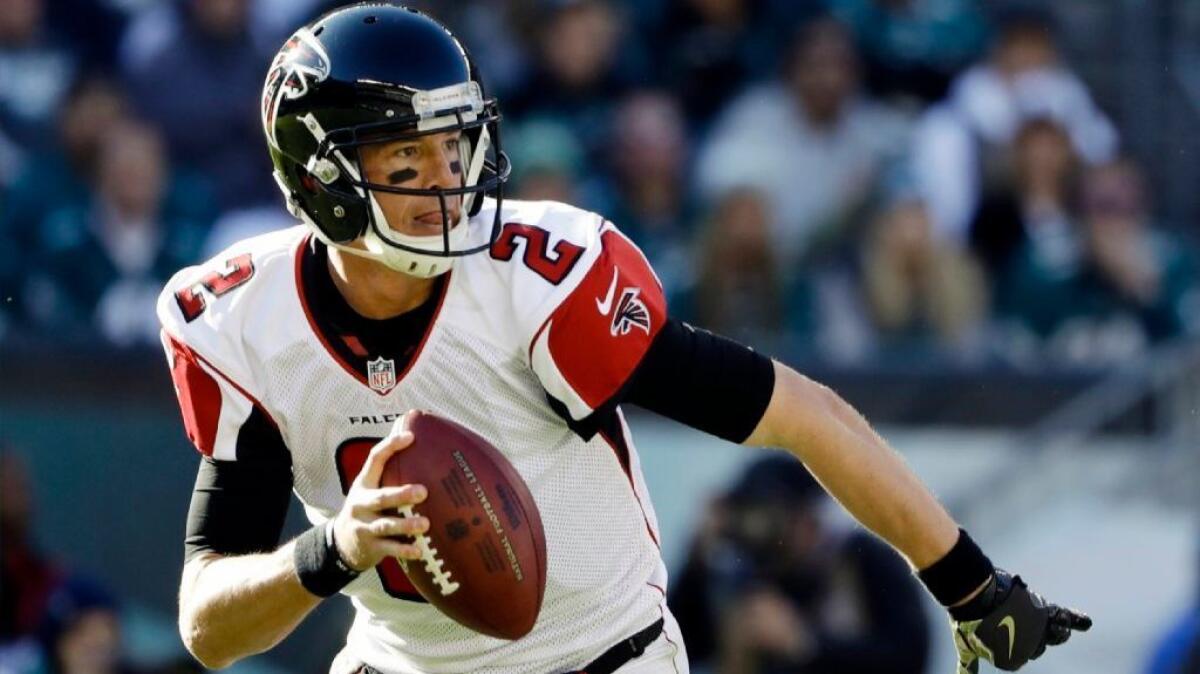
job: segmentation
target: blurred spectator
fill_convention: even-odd
[[[1149,664],[1145,670],[1146,674],[1200,674],[1200,605],[1189,609],[1185,615],[1172,625],[1169,631],[1155,647]]]
[[[670,595],[670,606],[679,621],[693,666],[716,664],[715,671],[743,674],[755,672],[910,674],[923,671],[929,649],[929,636],[918,588],[906,563],[879,541],[860,529],[846,530],[831,524],[823,511],[830,501],[801,463],[789,456],[772,456],[753,463],[729,492],[712,503]]]
[[[536,33],[540,17],[545,11],[546,0],[507,0],[501,3],[490,0],[462,0],[452,3],[436,0],[420,0],[402,3],[427,13],[448,25],[469,48],[489,95],[499,98],[504,111],[508,112],[508,103],[518,92],[528,73],[534,54],[530,53],[528,36]],[[338,0],[333,0],[332,5],[345,4]],[[285,2],[291,0],[270,0],[274,2]]]
[[[971,225],[970,236],[971,247],[995,278],[1004,276],[1017,252],[1027,243],[1037,250],[1037,256],[1067,260],[1075,251],[1071,242],[1079,165],[1079,159],[1064,128],[1050,118],[1033,118],[1023,124],[1014,143],[1011,167],[1006,180],[999,182],[984,197]]]
[[[661,92],[645,90],[624,99],[614,114],[612,139],[609,143],[609,174],[605,186],[596,189],[603,194],[602,203],[595,208],[635,241],[646,255],[669,294],[689,286],[692,282],[691,240],[693,233],[688,225],[695,220],[694,200],[689,198],[686,171],[688,141],[686,125],[680,108],[674,99]]]
[[[690,122],[702,127],[735,95],[749,82],[772,69],[778,44],[772,37],[772,26],[767,22],[762,0],[671,0],[658,24],[648,36],[661,60],[655,59],[663,80],[677,97]]]
[[[826,0],[834,14],[850,26],[864,55],[867,87],[878,95],[908,95],[924,101],[936,100],[944,96],[952,77],[980,54],[985,44],[987,24],[977,3],[972,0]]]
[[[157,342],[158,328],[154,309],[155,299],[166,279],[180,268],[195,261],[211,219],[211,203],[203,183],[170,171],[160,135],[152,127],[127,121],[111,129],[103,142],[98,162],[98,185],[87,205],[69,205],[54,211],[37,227],[42,262],[27,289],[28,312],[43,328],[55,330],[62,338],[94,330],[113,345]]]
[[[71,578],[51,595],[39,633],[44,656],[41,666],[29,673],[46,674],[120,674],[130,671],[122,662],[121,628],[116,600],[106,589],[91,581],[81,578]]]
[[[881,213],[874,224],[863,254],[863,286],[872,319],[883,347],[901,347],[913,351],[928,343],[962,354],[972,345],[972,337],[977,336],[987,307],[984,275],[978,265],[964,251],[933,238],[931,225],[925,205],[917,199],[905,198],[899,200]]]
[[[712,217],[700,234],[698,276],[694,291],[680,300],[680,314],[693,316],[698,323],[706,328],[759,346],[783,325],[784,301],[778,266],[769,232],[769,208],[761,194],[749,188],[731,190],[716,204]]]
[[[53,0],[47,4],[47,21],[70,45],[72,51],[88,69],[108,71],[116,70],[118,46],[126,24],[128,10],[139,3],[144,3],[148,0]]]
[[[296,29],[329,10],[348,3],[327,0],[249,0],[249,24],[255,44],[261,52],[273,54]]]
[[[562,0],[551,4],[537,29],[537,51],[533,70],[521,90],[503,103],[505,110],[518,118],[553,117],[565,124],[582,144],[590,159],[602,159],[601,149],[606,136],[613,103],[628,86],[628,73],[644,71],[624,62],[637,59],[637,44],[620,41],[626,27],[616,7],[603,0]]]
[[[197,259],[204,260],[211,258],[240,241],[272,231],[283,229],[299,224],[298,220],[288,213],[282,204],[264,205],[259,207],[249,208],[226,212],[218,216],[205,238]]]
[[[1014,269],[997,293],[1000,312],[1015,317],[1036,334],[1052,338],[1051,348],[1058,357],[1075,362],[1112,363],[1136,353],[1147,343],[1177,337],[1194,329],[1197,277],[1193,258],[1179,242],[1150,224],[1142,176],[1132,161],[1122,160],[1087,170],[1081,186],[1081,220],[1075,238],[1073,255],[1052,258],[1030,243],[1019,253]]]
[[[993,174],[994,161],[1005,153],[1025,119],[1043,117],[1053,119],[1065,129],[1075,149],[1087,164],[1110,160],[1117,148],[1117,134],[1111,123],[1095,105],[1084,83],[1061,60],[1050,16],[1041,10],[1014,10],[1002,17],[999,33],[988,60],[969,69],[954,81],[948,98],[925,113],[917,128],[912,149],[914,166],[939,236],[965,244],[971,219]]]
[[[132,97],[141,113],[164,130],[173,161],[203,172],[213,183],[218,204],[222,209],[251,206],[279,198],[271,177],[271,165],[264,148],[257,103],[270,56],[256,48],[247,26],[248,0],[184,0],[159,10],[151,9],[136,22],[155,22],[154,31],[131,27],[129,40],[145,39],[149,44],[126,44],[124,66]]]
[[[121,663],[123,653],[117,603],[106,589],[92,581],[68,574],[40,554],[33,541],[33,499],[25,463],[0,441],[0,674],[125,674],[130,670]],[[161,666],[142,671],[146,674],[181,674],[201,671],[189,656],[184,662],[170,655]]]
[[[0,444],[0,645],[36,635],[50,595],[59,580],[59,571],[39,552],[33,539],[33,501],[26,464],[14,453]]]
[[[738,185],[751,185],[769,198],[772,214],[772,246],[783,269],[791,272],[817,239],[841,242],[870,200],[884,164],[900,153],[906,141],[906,123],[898,114],[859,97],[858,65],[853,45],[842,25],[827,17],[807,25],[799,32],[786,62],[786,80],[754,88],[739,98],[723,113],[698,161],[697,178],[702,195],[710,199]]]
[[[1152,650],[1145,674],[1200,674],[1200,573],[1193,577],[1198,583],[1194,603],[1169,628]],[[1200,571],[1200,556],[1197,558],[1197,570]]]
[[[510,125],[505,147],[511,147],[510,154],[513,158],[513,188],[510,193],[515,198],[535,201],[549,200],[577,203],[579,174],[583,164],[583,148],[571,130],[563,121],[553,117],[535,117]]]
[[[23,312],[21,286],[28,271],[40,263],[36,258],[38,236],[37,229],[54,209],[85,205],[95,176],[95,162],[103,136],[124,115],[125,101],[111,81],[99,77],[86,77],[75,83],[58,115],[57,138],[43,150],[31,156],[10,188],[0,209],[0,295],[5,301],[0,307],[0,321],[6,316],[8,322],[16,322]]]
[[[7,137],[25,151],[36,149],[50,136],[49,131],[60,103],[67,91],[77,67],[76,58],[68,46],[49,30],[44,19],[44,0],[5,0],[0,16],[0,128]]]
[[[13,140],[6,135],[0,128],[0,191],[12,183],[21,167],[23,157],[21,152]],[[0,199],[0,206],[4,205],[2,199]]]
[[[50,209],[84,203],[95,178],[95,164],[104,135],[124,117],[127,105],[125,98],[112,81],[100,76],[87,76],[74,83],[57,115],[57,133],[46,149],[30,157],[6,196],[5,207],[0,214],[0,228],[9,231],[17,242],[27,250],[36,226]]]

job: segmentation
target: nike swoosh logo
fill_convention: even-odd
[[[614,267],[614,271],[612,280],[605,297],[602,302],[599,298],[595,298],[596,305],[598,310],[601,315],[607,315],[612,308],[612,304],[615,294],[618,278],[618,269]]]
[[[1011,615],[1006,617],[999,622],[999,626],[1007,629],[1009,637],[1008,658],[1011,662],[1013,649],[1015,644],[1015,621]]]

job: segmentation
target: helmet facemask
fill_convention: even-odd
[[[312,112],[298,117],[316,141],[316,147],[303,166],[315,189],[322,190],[347,206],[334,206],[333,217],[363,220],[355,227],[339,229],[358,234],[341,238],[330,235],[334,228],[319,227],[308,214],[304,217],[327,243],[349,253],[373,259],[393,269],[418,277],[432,277],[450,270],[456,257],[484,251],[499,232],[500,208],[495,209],[489,232],[472,232],[471,218],[479,212],[486,192],[496,192],[498,197],[511,169],[507,157],[501,150],[495,101],[484,100],[475,81],[428,91],[406,90],[399,106],[397,87],[359,82],[360,92],[383,120],[325,130]],[[456,130],[462,132],[458,140],[458,184],[444,187],[408,187],[368,182],[359,151],[370,145],[415,139]],[[389,224],[376,194],[396,194],[437,199],[442,216],[441,235],[418,235],[399,232]],[[450,202],[457,196],[462,200],[458,218],[454,218]],[[348,244],[361,237],[362,248]],[[398,114],[397,110],[412,109],[410,114]]]

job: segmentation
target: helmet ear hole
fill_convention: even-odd
[[[310,194],[314,194],[318,192],[318,188],[317,183],[313,176],[306,171],[301,169],[299,172],[300,185]]]

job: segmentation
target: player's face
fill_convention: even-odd
[[[447,189],[460,187],[462,179],[462,167],[459,142],[462,131],[451,131],[410,139],[366,145],[359,151],[367,182],[397,187],[427,189],[436,187]],[[443,212],[437,196],[403,195],[376,191],[374,194],[391,228],[402,234],[420,236],[441,236],[443,228]],[[445,201],[450,226],[454,226],[460,219],[462,196],[446,196]]]

